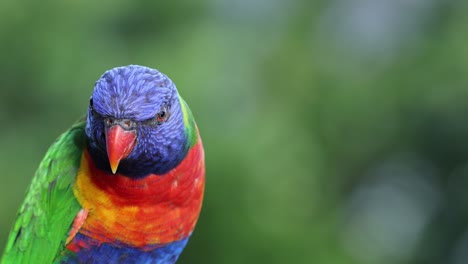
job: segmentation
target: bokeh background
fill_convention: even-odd
[[[95,80],[106,70],[119,65],[139,64],[157,68],[171,77],[195,114],[206,148],[207,174],[206,201],[196,230],[179,263],[344,263],[369,264],[440,263],[457,264],[468,263],[468,6],[461,0],[326,0],[156,1],[21,1],[0,1],[0,248],[4,247],[8,231],[38,163],[54,139],[84,114]]]

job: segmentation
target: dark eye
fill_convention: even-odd
[[[94,104],[93,103],[93,99],[91,96],[89,103],[90,107],[93,108]]]
[[[158,123],[162,123],[166,121],[167,121],[169,115],[168,112],[167,107],[163,106],[159,112],[157,113],[156,118],[158,122]]]

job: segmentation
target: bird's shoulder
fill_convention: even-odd
[[[72,188],[80,164],[80,160],[85,144],[85,122],[82,118],[56,140],[47,151],[36,172],[23,203],[17,214],[16,221],[7,241],[6,248],[1,263],[52,263],[54,259],[62,250],[74,218],[80,209],[80,205],[74,196]]]

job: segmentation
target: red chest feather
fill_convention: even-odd
[[[168,243],[188,237],[192,232],[198,218],[202,203],[205,179],[204,156],[201,140],[199,138],[197,144],[190,149],[185,159],[175,168],[164,175],[151,175],[141,179],[133,179],[119,175],[107,174],[95,168],[87,151],[83,154],[81,167],[73,190],[83,208],[89,210],[88,216],[80,231],[83,234],[103,242],[120,242],[130,245],[141,247],[156,244]]]

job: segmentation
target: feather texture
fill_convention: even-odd
[[[46,155],[40,164],[30,187],[26,198],[18,213],[16,222],[8,239],[6,248],[1,263],[52,263],[64,246],[73,219],[81,207],[73,194],[72,185],[79,167],[81,154],[85,144],[84,122],[80,121],[69,130],[60,136],[57,140],[49,149]]]
[[[96,84],[85,121],[80,121],[64,134],[51,146],[36,173],[25,200],[17,215],[17,219],[9,238],[1,263],[165,263],[174,263],[187,243],[195,227],[201,209],[205,182],[204,150],[197,126],[190,110],[178,93],[175,86],[168,77],[156,70],[141,66],[131,65],[112,69],[104,73]],[[131,144],[117,137],[108,142],[109,130],[130,135]],[[126,154],[118,157],[115,167],[111,168],[112,150]]]

